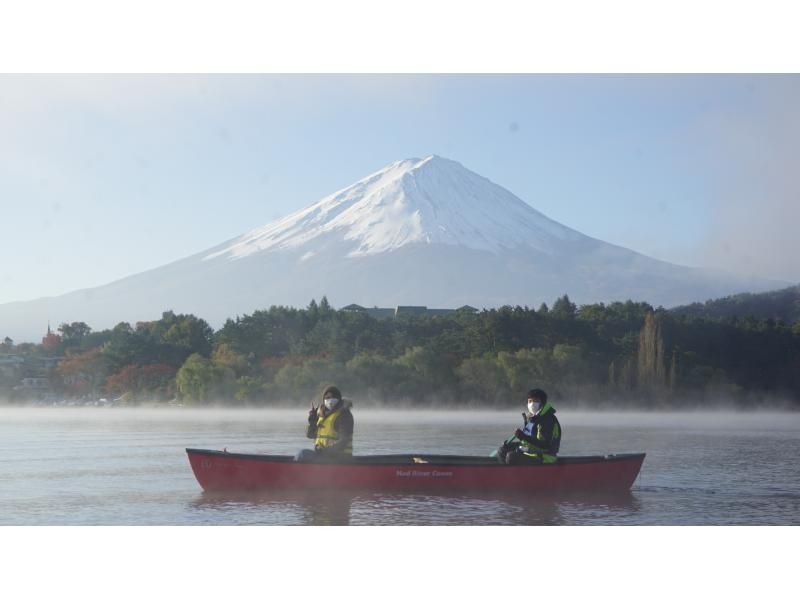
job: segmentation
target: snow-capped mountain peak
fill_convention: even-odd
[[[396,306],[405,305],[492,307],[502,305],[537,305],[565,294],[578,303],[638,300],[669,306],[747,291],[754,292],[786,287],[786,282],[750,279],[669,264],[583,235],[545,217],[510,192],[450,160],[436,156],[397,161],[306,208],[201,253],[92,289],[83,289],[58,297],[0,305],[0,322],[6,326],[1,334],[33,340],[46,320],[61,322],[84,321],[96,330],[124,321],[150,321],[169,308],[178,313],[193,313],[217,327],[234,315],[248,313],[274,305],[303,306],[311,299],[326,296],[332,305]]]
[[[508,191],[451,160],[432,155],[422,159],[414,158],[394,162],[355,183],[279,220],[248,232],[206,255],[205,260],[220,258],[237,259],[265,251],[296,250],[310,256],[330,242],[348,242],[348,257],[378,254],[416,243],[454,245],[497,253],[503,250],[526,245],[551,255],[560,241],[580,239],[584,236],[547,218]]]

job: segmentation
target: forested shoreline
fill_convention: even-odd
[[[63,323],[40,342],[16,344],[7,337],[0,349],[0,395],[13,404],[48,403],[59,398],[100,399],[124,405],[154,404],[266,406],[310,401],[328,383],[337,383],[347,396],[366,404],[390,401],[393,406],[447,406],[504,407],[519,403],[532,385],[545,388],[558,403],[608,407],[663,408],[674,406],[709,406],[753,402],[789,407],[800,407],[800,324],[766,319],[727,317],[713,321],[632,301],[577,306],[565,295],[548,307],[505,307],[481,311],[457,310],[449,314],[377,319],[363,313],[333,309],[325,298],[302,309],[275,306],[228,320],[218,331],[196,315],[165,312],[159,320],[132,324],[123,322],[108,330],[94,331],[83,322]],[[33,388],[20,382],[24,380],[44,380]]]

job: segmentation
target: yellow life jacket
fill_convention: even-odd
[[[317,432],[315,442],[315,449],[325,449],[334,444],[339,440],[339,435],[334,426],[335,422],[344,410],[344,407],[341,407],[319,419],[317,423]],[[352,455],[353,450],[352,441],[352,437],[350,437],[343,448],[342,454]]]

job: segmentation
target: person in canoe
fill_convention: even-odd
[[[308,416],[308,425],[306,431],[306,436],[315,441],[313,450],[303,449],[297,456],[297,461],[320,460],[340,460],[352,457],[353,447],[352,443],[354,426],[354,420],[350,410],[352,403],[343,399],[340,390],[335,386],[328,386],[323,390],[321,403],[318,408],[312,403]]]
[[[498,460],[505,464],[516,465],[550,463],[556,462],[561,439],[561,427],[555,415],[556,411],[548,401],[546,392],[539,388],[528,391],[527,404],[528,413],[523,413],[525,424],[523,428],[516,430],[514,436],[505,442],[497,451]]]

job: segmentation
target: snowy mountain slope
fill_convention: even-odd
[[[495,253],[521,246],[551,254],[561,241],[579,241],[584,236],[549,219],[503,188],[468,170],[456,162],[435,156],[425,158],[398,161],[344,189],[324,198],[308,208],[291,214],[285,218],[247,233],[223,249],[209,254],[205,259],[226,257],[234,259],[249,256],[261,251],[294,249],[306,245],[310,251],[324,247],[327,235],[356,244],[347,257],[371,255],[391,251],[412,243],[455,245]]]
[[[398,161],[306,208],[194,256],[96,288],[73,292],[59,297],[0,305],[0,336],[31,340],[40,338],[47,323],[84,321],[98,330],[120,322],[157,319],[164,310],[194,313],[218,327],[228,318],[275,304],[303,306],[325,294],[335,307],[353,303],[391,307],[402,304],[454,307],[469,304],[479,308],[511,304],[538,306],[567,292],[576,303],[633,299],[669,306],[742,292],[782,288],[788,283],[741,278],[724,273],[672,265],[589,237],[547,218],[510,192],[448,159],[433,157]]]

